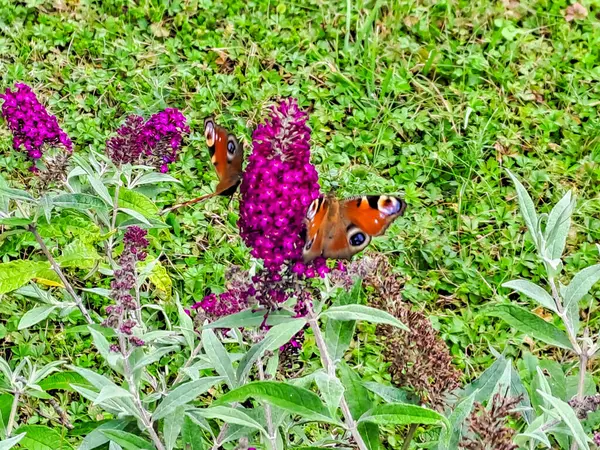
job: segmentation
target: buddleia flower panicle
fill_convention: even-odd
[[[154,166],[163,173],[168,172],[168,165],[175,161],[183,142],[184,136],[189,134],[190,130],[185,117],[178,109],[168,108],[154,115],[146,122],[143,117],[136,115],[130,115],[125,122],[117,131],[117,135],[108,139],[106,147],[107,154],[116,165],[127,164],[145,164]]]
[[[68,153],[72,153],[72,142],[66,133],[61,129],[55,116],[49,114],[46,109],[38,100],[31,87],[22,83],[16,83],[14,91],[8,88],[0,96],[3,101],[1,112],[13,136],[13,146],[16,150],[25,151],[27,155],[34,163],[31,170],[36,171],[35,162],[41,158],[47,148],[56,147],[64,148]]]
[[[507,426],[506,422],[508,417],[517,418],[518,416],[514,410],[522,400],[522,395],[515,398],[506,397],[497,392],[492,399],[491,407],[486,409],[481,403],[476,402],[473,411],[468,419],[469,427],[469,435],[463,437],[459,443],[459,448],[465,450],[486,450],[490,449],[499,450],[517,450],[518,446],[514,444],[512,440],[517,431]]]
[[[128,226],[123,239],[124,248],[119,258],[120,269],[114,270],[114,279],[111,283],[111,290],[110,294],[115,303],[106,309],[108,316],[103,325],[114,329],[120,334],[125,336],[130,344],[134,346],[139,346],[144,344],[142,340],[133,335],[133,330],[138,324],[135,318],[139,317],[140,307],[132,293],[136,283],[136,262],[145,260],[147,255],[146,250],[149,243],[146,237],[147,231],[137,226]],[[114,350],[123,351],[118,346]]]
[[[452,357],[446,344],[423,313],[412,310],[409,304],[405,303],[402,298],[402,283],[392,272],[392,267],[383,256],[378,256],[374,258],[378,265],[368,264],[374,269],[364,277],[364,284],[373,288],[369,301],[371,305],[386,311],[396,317],[408,327],[409,331],[387,325],[377,325],[377,335],[385,338],[383,354],[385,360],[390,363],[389,372],[392,377],[392,383],[400,387],[411,388],[421,401],[430,405],[435,409],[442,410],[448,394],[458,387],[461,374],[452,363]],[[348,268],[349,273],[356,270]],[[361,272],[363,268],[359,268],[356,272]]]
[[[238,224],[243,239],[254,257],[263,260],[265,269],[274,274],[278,273],[284,265],[292,266],[302,260],[304,217],[311,202],[320,195],[317,170],[310,162],[310,129],[306,124],[307,114],[299,109],[296,99],[287,99],[272,109],[270,119],[264,124],[259,125],[253,134],[253,150],[248,160],[240,190],[240,218]]]

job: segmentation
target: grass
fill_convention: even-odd
[[[522,341],[505,323],[479,314],[482,308],[509,295],[500,283],[515,278],[539,279],[541,272],[518,212],[514,190],[503,168],[509,168],[521,177],[541,211],[572,188],[578,199],[574,216],[575,232],[569,236],[565,266],[572,272],[599,261],[595,243],[600,240],[600,125],[597,110],[600,100],[600,28],[598,2],[587,2],[588,18],[566,22],[567,1],[479,2],[459,1],[311,1],[293,2],[192,0],[188,1],[95,2],[29,0],[24,2],[0,1],[0,87],[22,81],[31,84],[76,141],[76,151],[102,150],[106,139],[130,113],[149,114],[168,106],[182,108],[194,132],[173,173],[183,184],[159,195],[164,206],[212,190],[216,183],[200,129],[205,116],[214,115],[248,145],[253,127],[265,117],[270,105],[281,97],[295,96],[310,113],[313,155],[324,192],[334,189],[339,195],[367,193],[402,193],[410,208],[370,249],[386,253],[405,282],[404,297],[428,312],[449,346],[457,364],[470,380],[492,363],[489,346],[515,357],[522,353]],[[221,199],[180,211],[161,243],[170,260],[169,272],[184,294],[184,304],[223,287],[225,269],[231,264],[247,265],[249,254],[238,236],[236,207]],[[57,328],[17,331],[16,323],[28,306],[13,300],[0,302],[0,337],[15,357],[32,356],[52,360],[70,353],[83,366],[93,366],[95,356]],[[11,151],[8,133],[0,126],[0,163],[6,176],[18,181],[27,175],[24,162]],[[25,243],[13,238],[0,241],[0,254],[5,261],[18,255]],[[586,312],[593,330],[598,328],[596,301]],[[378,361],[367,349],[362,356],[374,372]]]

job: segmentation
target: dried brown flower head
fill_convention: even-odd
[[[506,418],[511,417],[516,419],[517,415],[513,410],[522,399],[522,395],[515,398],[506,397],[497,392],[492,399],[491,409],[487,410],[481,403],[476,402],[473,411],[469,417],[469,432],[474,437],[463,437],[459,444],[459,448],[467,450],[514,450],[519,449],[517,445],[513,444],[512,439],[516,431],[506,425]]]
[[[425,315],[421,312],[411,311],[410,305],[402,301],[402,284],[399,278],[393,275],[389,262],[383,257],[376,257],[377,265],[375,270],[365,277],[365,286],[373,287],[374,293],[370,295],[369,301],[372,305],[388,312],[396,317],[409,328],[409,332],[387,325],[378,325],[377,334],[385,337],[384,358],[391,363],[390,370],[393,384],[404,388],[409,387],[426,403],[439,410],[443,408],[445,395],[459,386],[460,372],[452,364],[452,358],[446,345]]]
[[[585,419],[589,413],[597,411],[600,407],[600,394],[594,394],[596,395],[586,396],[582,400],[574,398],[568,402],[570,406],[574,409],[579,419]]]
[[[565,20],[569,22],[576,20],[580,20],[585,18],[588,16],[588,12],[586,8],[582,5],[577,2],[566,8],[565,15]]]

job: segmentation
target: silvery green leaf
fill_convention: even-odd
[[[58,306],[56,305],[44,305],[35,307],[25,313],[21,318],[18,325],[18,330],[24,329],[34,325],[42,321],[48,317]]]
[[[324,335],[324,339],[334,364],[341,360],[351,344],[354,334],[356,325],[356,321],[340,320],[330,319],[327,322]],[[342,293],[334,302],[331,306],[341,306],[349,304],[358,304],[360,301],[360,295],[362,291],[362,280],[358,279],[355,283],[351,291]]]
[[[8,450],[10,449],[19,443],[26,434],[27,433],[21,433],[17,435],[7,439],[0,441],[0,450]]]
[[[236,380],[236,375],[229,356],[223,345],[216,336],[212,329],[206,329],[202,331],[203,348],[205,352],[217,373],[225,378],[230,389],[234,389],[237,385]]]
[[[551,444],[544,430],[553,419],[548,420],[548,416],[546,414],[542,414],[535,419],[523,432],[514,437],[514,441],[516,444],[524,446],[528,442],[532,442],[532,448],[537,448],[537,444],[538,442],[542,444],[547,448],[551,448]]]
[[[171,450],[175,447],[177,439],[181,432],[183,421],[185,416],[183,407],[178,407],[173,413],[168,415],[164,418],[163,425],[163,433],[165,444],[167,450]]]
[[[116,398],[128,397],[132,397],[130,392],[118,386],[104,386],[100,391],[97,396],[93,403],[97,405],[102,403],[108,400]]]
[[[107,339],[99,332],[92,327],[88,327],[93,340],[94,344],[102,356],[113,369],[122,374],[122,367],[120,367],[120,363],[122,363],[122,355],[118,353],[110,351],[110,345]]]
[[[267,433],[263,426],[251,417],[242,409],[238,409],[227,406],[214,406],[204,409],[196,409],[195,413],[207,419],[219,419],[227,423],[231,423],[258,430],[266,435]]]
[[[117,419],[102,423],[92,431],[87,434],[83,440],[77,450],[92,450],[108,442],[109,440],[101,431],[104,429],[116,429],[121,430],[125,428],[130,422],[129,420]]]
[[[107,298],[111,298],[111,292],[109,289],[103,288],[81,288],[82,291],[93,293],[101,296]]]
[[[377,382],[363,382],[363,385],[372,392],[376,394],[382,398],[385,402],[392,403],[413,403],[418,404],[418,397],[415,396],[405,391],[392,386],[388,386]]]
[[[516,190],[521,213],[539,252],[541,250],[540,243],[542,235],[539,229],[537,214],[532,200],[527,191],[521,183],[510,170],[505,169],[515,185]]]
[[[152,349],[151,351],[145,354],[142,358],[138,360],[132,368],[132,372],[135,372],[141,370],[148,365],[158,361],[165,355],[172,352],[179,350],[180,347],[176,345],[171,345],[173,346],[161,347]]]
[[[298,318],[286,323],[280,324],[273,327],[269,330],[261,342],[253,345],[240,362],[236,374],[238,385],[242,384],[247,374],[254,363],[265,351],[273,351],[278,349],[285,344],[289,342],[292,337],[303,328],[306,323],[306,319]]]
[[[320,315],[331,318],[335,320],[363,320],[373,323],[393,325],[408,332],[408,327],[392,315],[384,311],[363,305],[355,304],[349,304],[347,305],[331,307]]]
[[[195,338],[195,332],[192,319],[188,315],[183,308],[179,300],[179,297],[176,292],[174,295],[178,310],[179,327],[185,338],[189,349],[191,352],[194,348]]]
[[[448,418],[448,420],[451,426],[442,429],[439,440],[438,446],[438,450],[452,450],[458,448],[458,443],[461,437],[462,431],[465,424],[465,421],[470,414],[478,392],[476,389],[467,397],[461,400],[456,406]]]
[[[113,200],[110,195],[108,189],[104,183],[97,177],[93,175],[88,175],[88,180],[90,184],[94,190],[109,206],[113,207]]]
[[[544,234],[546,242],[546,252],[550,259],[560,259],[564,250],[566,240],[570,226],[572,212],[575,206],[575,202],[569,190],[558,203],[554,207],[548,217]]]
[[[564,290],[564,296],[565,308],[568,308],[572,304],[576,304],[589,292],[593,285],[597,283],[600,279],[600,264],[595,264],[597,265],[590,266],[578,272],[573,278],[568,286]]]
[[[11,188],[0,184],[0,197],[5,198],[11,200],[18,200],[30,202],[36,202],[36,199],[27,192],[28,191],[17,189]]]
[[[151,223],[140,213],[132,209],[119,207],[118,210],[134,218],[140,222],[148,226],[151,226]]]
[[[344,387],[337,377],[332,377],[324,371],[320,371],[316,373],[315,380],[323,399],[328,407],[332,417],[334,417],[344,393]]]
[[[99,390],[106,386],[113,386],[118,387],[115,383],[103,375],[99,374],[94,371],[87,369],[74,366],[69,366],[69,369],[74,371],[80,375],[88,381],[94,387]]]
[[[585,432],[580,422],[571,406],[567,403],[548,394],[538,389],[539,394],[546,399],[548,403],[552,405],[554,409],[551,412],[557,415],[571,431],[573,438],[579,447],[580,450],[589,450],[588,442],[592,442]]]
[[[181,181],[171,175],[165,174],[159,172],[153,171],[142,176],[132,182],[131,188],[138,185],[151,184],[162,182],[166,182],[181,183]]]
[[[524,279],[518,279],[520,280],[515,280],[504,283],[502,286],[519,292],[538,302],[542,306],[553,311],[557,312],[555,301],[549,293],[541,287],[536,284]]]
[[[158,420],[173,412],[177,407],[182,406],[194,400],[199,395],[205,392],[213,386],[223,380],[223,377],[205,377],[198,380],[185,383],[180,385],[167,394],[167,395],[157,407],[153,414],[153,420]]]

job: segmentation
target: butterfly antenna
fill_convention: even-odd
[[[168,213],[180,208],[189,206],[200,202],[206,199],[213,197],[216,194],[212,193],[211,194],[207,194],[205,195],[189,201],[174,205],[161,211],[160,214],[162,216],[168,214]]]

